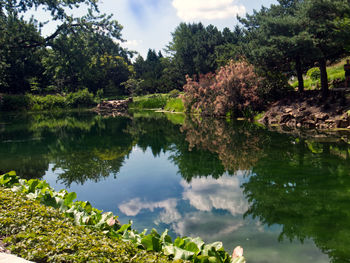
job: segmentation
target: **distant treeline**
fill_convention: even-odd
[[[95,94],[99,91],[106,97],[147,94],[158,92],[168,92],[174,89],[182,90],[186,80],[186,74],[190,77],[216,72],[219,68],[228,64],[230,60],[245,60],[254,66],[256,72],[261,76],[268,77],[269,81],[280,81],[295,75],[299,81],[299,91],[304,91],[303,76],[308,69],[316,66],[320,68],[321,90],[324,97],[328,95],[328,84],[326,68],[327,63],[335,61],[347,55],[350,48],[350,6],[347,0],[278,0],[278,3],[238,18],[239,24],[233,29],[225,28],[221,31],[212,25],[205,26],[201,23],[179,24],[172,34],[172,40],[165,48],[163,53],[150,49],[145,59],[139,55],[133,60],[135,53],[120,46],[122,26],[110,16],[99,14],[96,1],[90,0],[86,1],[76,0],[54,3],[48,0],[14,0],[10,1],[0,0],[0,75],[0,93],[28,93],[41,94],[71,92],[86,89]],[[33,7],[43,7],[52,13],[51,19],[58,22],[57,30],[45,38],[40,31],[43,25],[34,19],[26,20],[21,16]],[[83,4],[88,6],[87,15],[80,17],[75,17],[66,13],[67,7],[73,8]]]

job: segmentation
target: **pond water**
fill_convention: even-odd
[[[237,245],[243,246],[248,263],[263,262],[350,262],[350,146],[341,139],[309,139],[272,132],[252,124],[241,122],[228,122],[224,120],[192,118],[174,114],[136,113],[131,117],[105,118],[86,112],[39,114],[0,114],[0,173],[15,170],[20,177],[45,179],[57,190],[64,188],[77,193],[79,200],[88,200],[97,208],[116,213],[123,224],[133,220],[133,227],[139,230],[156,228],[160,232],[169,229],[172,236],[199,236],[207,242],[222,241],[228,253]]]

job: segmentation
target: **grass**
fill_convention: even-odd
[[[345,64],[346,63],[346,59],[349,59],[347,58],[346,58],[328,67],[327,68],[328,80],[331,85],[331,88],[334,87],[333,82],[341,83],[345,81],[344,63]],[[304,78],[304,86],[306,90],[310,90],[319,89],[321,85],[320,84],[320,79],[314,80],[313,80],[309,77],[305,75]],[[291,83],[291,87],[297,88],[298,86],[298,82],[297,80]]]
[[[178,98],[170,98],[167,102],[164,109],[167,111],[179,112],[183,112],[185,111],[184,104],[181,98],[177,97]]]
[[[162,109],[164,108],[166,104],[168,99],[168,95],[166,94],[152,94],[150,95],[146,95],[142,96],[134,97],[133,101],[134,102],[129,105],[129,108],[134,109]]]
[[[152,95],[147,95],[135,97],[133,99],[134,101],[129,106],[130,109],[141,109],[139,110],[146,109],[163,109],[167,111],[176,112],[184,112],[184,106],[181,98],[179,97],[174,98],[169,94],[150,94]]]

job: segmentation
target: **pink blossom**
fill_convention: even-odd
[[[243,256],[243,248],[241,246],[237,246],[233,251],[232,257],[233,259],[238,258]]]

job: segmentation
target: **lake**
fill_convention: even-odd
[[[169,229],[171,236],[199,236],[206,242],[222,241],[227,251],[231,253],[234,246],[241,245],[248,263],[263,262],[350,262],[350,146],[347,142],[348,135],[344,134],[335,138],[310,138],[273,132],[251,123],[194,117],[186,117],[182,115],[147,112],[134,113],[132,117],[102,117],[89,112],[70,112],[66,113],[35,114],[15,113],[0,115],[0,173],[14,170],[23,178],[37,178],[46,180],[57,190],[64,188],[77,193],[79,200],[90,201],[96,208],[116,213],[123,224],[133,220],[133,228],[139,230],[156,228],[159,232]]]

